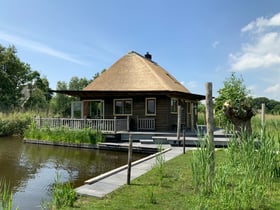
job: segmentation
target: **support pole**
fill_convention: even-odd
[[[212,83],[208,82],[207,84],[206,82],[206,119],[207,131],[207,135],[206,137],[208,141],[209,151],[209,174],[210,172],[208,179],[209,177],[209,186],[212,187],[213,179],[214,179],[215,161],[215,157],[214,138],[214,123],[213,114],[212,87]]]
[[[263,129],[265,125],[265,105],[263,102],[261,105],[261,123]]]
[[[127,179],[127,185],[130,185],[131,175],[131,170],[132,154],[132,138],[130,133],[129,135],[129,140],[128,155],[128,164]]]
[[[180,140],[181,126],[181,105],[178,105],[177,110],[177,140]]]
[[[185,139],[186,141],[185,136],[185,128],[183,131],[183,154],[185,154]]]

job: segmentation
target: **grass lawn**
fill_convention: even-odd
[[[123,209],[174,209],[219,209],[219,202],[224,202],[223,199],[217,196],[215,197],[208,196],[208,198],[203,198],[199,192],[196,192],[192,182],[192,176],[191,163],[193,155],[191,150],[184,155],[181,155],[176,158],[164,163],[163,174],[163,180],[160,179],[159,169],[157,166],[152,170],[140,177],[134,180],[130,186],[125,185],[102,199],[99,199],[91,197],[80,197],[75,204],[75,209]],[[251,209],[280,209],[280,179],[279,177],[274,180],[266,196],[266,206],[255,208],[253,204]],[[224,150],[220,150],[216,152],[216,168],[222,166],[227,157],[227,152]],[[209,199],[207,207],[208,208],[202,207],[201,202],[205,202],[205,199]]]

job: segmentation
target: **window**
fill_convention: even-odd
[[[78,119],[82,118],[83,112],[83,102],[81,101],[73,101],[71,104],[71,118],[78,118]]]
[[[114,114],[117,115],[131,115],[132,113],[132,99],[115,99],[114,102]]]
[[[145,111],[146,115],[156,115],[156,98],[146,98],[146,103],[145,107],[146,113]]]
[[[179,100],[175,98],[171,98],[171,113],[177,113],[178,101]]]

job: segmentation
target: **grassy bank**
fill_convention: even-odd
[[[34,122],[25,130],[24,134],[24,138],[30,140],[41,140],[53,142],[70,143],[80,144],[83,143],[96,144],[103,141],[104,138],[102,132],[98,131],[88,128],[76,130],[65,127],[53,128],[51,129],[47,127],[38,129],[36,126],[35,122]]]
[[[280,157],[278,153],[279,149],[279,137],[270,135],[270,133],[266,132],[258,136],[260,143],[256,150],[255,143],[256,137],[240,139],[233,139],[228,149],[221,149],[215,152],[215,176],[211,186],[208,185],[209,171],[207,171],[208,166],[207,147],[202,147],[197,150],[190,151],[182,155],[163,164],[158,164],[150,171],[132,182],[130,186],[124,186],[102,199],[90,197],[81,197],[75,204],[75,209],[182,209],[276,209],[280,209]]]
[[[192,209],[225,209],[225,201],[229,198],[214,196],[202,196],[194,187],[193,182],[191,166],[193,152],[187,152],[186,155],[182,155],[164,164],[164,176],[161,182],[158,175],[158,171],[156,168],[132,182],[132,186],[125,186],[109,195],[105,199],[100,199],[89,197],[82,197],[75,204],[75,208],[86,210],[95,209],[146,209]],[[255,208],[255,203],[252,202],[252,209],[280,209],[280,186],[279,177],[273,181],[270,189],[264,197],[265,202],[263,207]],[[227,157],[227,152],[221,150],[216,153],[216,157],[218,166],[222,166]],[[227,209],[236,209],[229,206]],[[208,205],[203,207],[203,204],[207,204]]]

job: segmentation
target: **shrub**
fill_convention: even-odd
[[[25,130],[30,124],[32,120],[32,116],[30,113],[24,114],[26,113],[17,113],[6,115],[4,115],[0,113],[1,118],[0,121],[0,136],[6,136],[19,135],[23,135]]]

